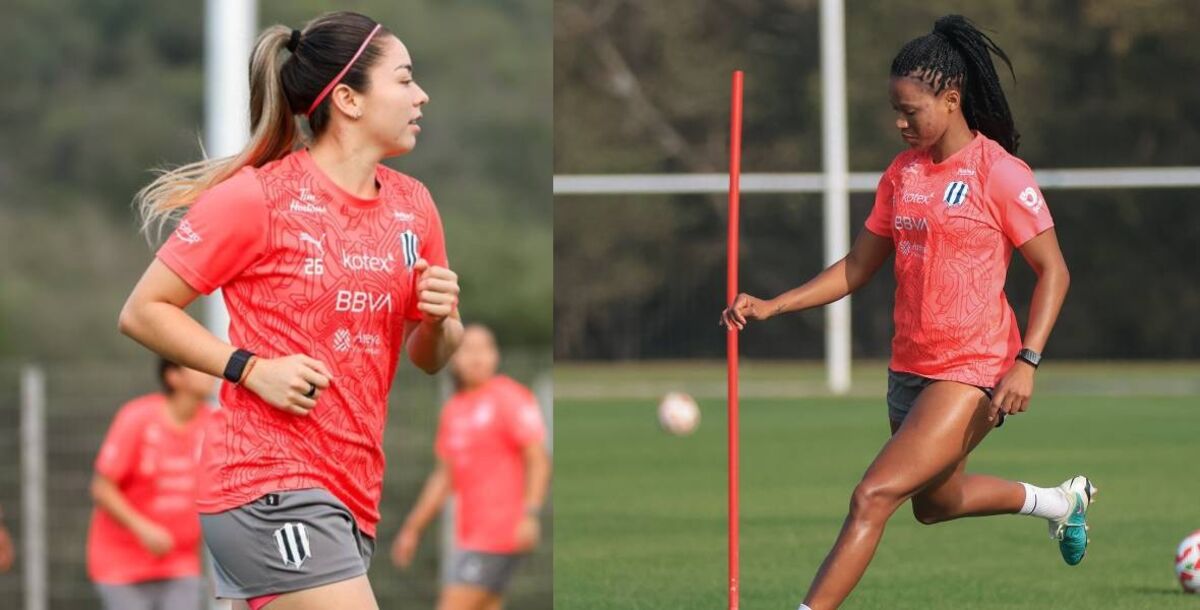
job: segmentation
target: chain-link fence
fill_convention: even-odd
[[[37,362],[45,374],[46,556],[48,567],[48,608],[55,610],[92,610],[99,605],[87,575],[85,548],[92,504],[89,488],[95,456],[116,410],[127,400],[158,389],[153,359],[132,361]],[[439,588],[443,548],[436,530],[449,525],[444,521],[426,533],[414,565],[402,573],[395,569],[388,558],[391,541],[433,465],[433,441],[446,384],[440,378],[426,376],[409,365],[400,366],[389,402],[389,416],[384,441],[388,462],[381,506],[382,518],[370,578],[381,607],[433,607]],[[0,577],[0,607],[19,608],[26,593],[22,577],[22,529],[25,517],[22,509],[20,363],[0,363],[0,502],[19,554],[13,571]],[[543,539],[538,549],[520,569],[508,596],[510,607],[536,609],[552,608],[552,573],[553,515],[549,505],[543,519]],[[550,422],[549,350],[516,350],[505,353],[502,371],[536,390]]]

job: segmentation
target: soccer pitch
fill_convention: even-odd
[[[967,519],[931,526],[918,525],[906,504],[892,518],[873,564],[843,608],[999,609],[1022,608],[1197,608],[1200,599],[1183,594],[1172,572],[1175,547],[1186,534],[1200,527],[1200,486],[1191,472],[1200,428],[1200,399],[1193,395],[1072,396],[1036,394],[1029,413],[1011,419],[974,452],[969,469],[1050,487],[1079,472],[1092,477],[1101,491],[1089,518],[1093,539],[1081,566],[1065,566],[1041,519],[1013,516]],[[569,388],[556,399],[555,607],[563,610],[722,608],[726,605],[726,457],[724,400],[710,395],[699,399],[704,418],[696,435],[674,438],[657,429],[654,397],[569,397]],[[870,396],[742,399],[741,607],[794,609],[839,530],[853,487],[889,433],[882,395]],[[607,375],[566,369],[567,384]],[[1120,367],[1089,369],[1089,376],[1120,376]]]

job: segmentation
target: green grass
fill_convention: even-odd
[[[1041,519],[1016,515],[969,519],[933,526],[918,525],[905,505],[893,516],[872,566],[843,608],[985,609],[1200,608],[1200,599],[1182,594],[1172,571],[1176,543],[1200,525],[1200,487],[1193,472],[1200,424],[1200,406],[1196,397],[1100,397],[1042,396],[1026,414],[1013,418],[975,451],[969,469],[1051,487],[1073,474],[1087,473],[1102,491],[1090,517],[1093,539],[1086,558],[1078,568],[1065,566]],[[726,449],[723,399],[700,401],[705,419],[695,436],[672,438],[656,429],[653,399],[563,399],[556,403],[555,607],[560,610],[612,608],[677,610],[726,607]],[[886,411],[880,398],[823,398],[742,400],[741,569],[742,609],[795,609],[839,529],[851,490],[887,435]]]

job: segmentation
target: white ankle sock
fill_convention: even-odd
[[[1063,493],[1058,488],[1040,488],[1022,482],[1026,495],[1024,504],[1018,514],[1032,515],[1048,519],[1060,519],[1066,516],[1069,510],[1069,502]]]
[[[805,604],[801,604],[798,609],[799,610],[812,610],[810,607]]]

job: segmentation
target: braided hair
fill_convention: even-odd
[[[1015,79],[1010,59],[991,39],[962,15],[946,15],[936,21],[932,32],[912,40],[903,46],[892,63],[890,72],[892,77],[909,77],[918,79],[931,87],[935,95],[950,87],[959,89],[963,94],[962,111],[968,126],[1002,145],[1011,155],[1016,153],[1019,137],[1005,96],[991,58],[992,53],[1006,64]]]

